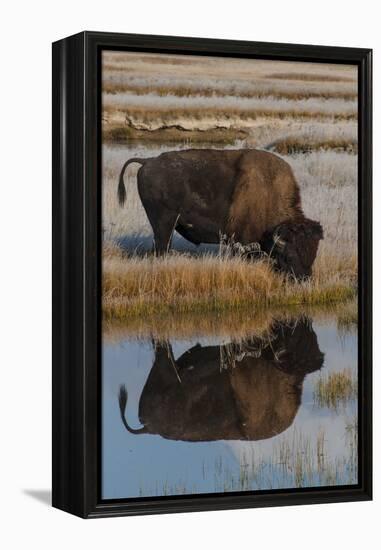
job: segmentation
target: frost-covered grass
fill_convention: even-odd
[[[305,143],[307,147],[305,149],[299,148],[297,152],[309,152],[308,146],[315,144],[321,144],[321,148],[326,150],[333,149],[327,145],[337,142],[352,143],[357,145],[358,137],[358,128],[357,121],[349,121],[307,120],[301,121],[295,120],[291,121],[274,118],[257,123],[250,128],[250,135],[246,140],[246,145],[250,147],[264,148],[270,150],[275,150],[276,143],[281,145],[286,142],[298,141],[300,144]],[[276,151],[282,154],[290,154],[288,152]]]
[[[213,57],[140,54],[122,52],[103,52],[103,70],[106,76],[113,72],[125,73],[125,78],[144,77],[148,79],[163,78],[179,79],[194,78],[205,80],[217,78],[233,82],[239,81],[266,80],[272,79],[302,81],[304,85],[314,81],[325,82],[353,83],[356,79],[356,67],[347,65],[321,64],[312,63],[256,60]]]
[[[324,152],[320,151],[309,154],[284,157],[291,165],[301,189],[302,203],[305,215],[320,222],[324,230],[324,240],[320,242],[317,263],[323,266],[325,261],[329,264],[328,258],[344,259],[352,265],[357,273],[357,155],[328,151]]]
[[[235,96],[215,97],[193,96],[184,97],[170,96],[160,96],[153,94],[140,95],[125,93],[104,94],[103,99],[104,111],[104,138],[111,139],[106,128],[122,128],[153,131],[170,127],[179,127],[184,130],[208,130],[212,128],[249,128],[261,119],[294,119],[301,120],[326,119],[330,121],[339,121],[357,120],[357,102],[351,100],[315,98],[297,100],[285,99],[277,99],[271,96],[259,98],[242,98]]]
[[[178,112],[183,116],[185,112],[189,112],[191,116],[195,116],[198,111],[206,110],[212,113],[224,111],[226,117],[230,112],[257,113],[259,117],[263,113],[301,113],[311,117],[319,115],[333,115],[340,117],[356,116],[357,110],[357,101],[332,98],[286,99],[274,97],[270,94],[265,97],[242,97],[231,95],[213,97],[201,95],[196,95],[180,97],[170,94],[163,96],[153,93],[147,93],[142,95],[127,92],[103,93],[103,104],[105,108],[112,106],[119,109],[127,108],[129,113],[136,113],[142,111],[155,112],[168,111],[172,114]]]
[[[251,127],[259,118],[313,119],[322,118],[336,120],[356,119],[357,101],[357,69],[351,66],[323,65],[307,63],[275,62],[266,62],[259,60],[249,60],[171,56],[158,56],[109,52],[104,54],[103,74],[104,135],[108,140],[123,139],[122,128],[126,126],[153,131],[170,126],[179,125],[187,130],[207,130],[214,127]],[[124,139],[135,139],[139,138],[131,132],[124,135]]]

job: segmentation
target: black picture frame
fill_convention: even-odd
[[[372,498],[372,210],[372,50],[365,49],[160,36],[90,32],[82,32],[53,44],[53,338],[53,506],[84,518],[290,505],[368,500]],[[354,64],[359,68],[359,158],[358,168],[359,194],[359,366],[359,484],[354,486],[217,494],[135,499],[102,502],[99,496],[100,472],[99,438],[100,434],[100,378],[101,344],[100,328],[101,294],[100,187],[101,170],[99,150],[101,117],[100,88],[100,52],[105,49],[127,50],[141,52],[171,53]]]

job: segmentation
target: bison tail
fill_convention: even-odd
[[[134,158],[127,160],[123,166],[119,177],[118,192],[118,201],[121,208],[124,204],[126,199],[126,191],[124,181],[124,174],[126,169],[128,165],[134,162],[135,162],[139,163],[143,165],[147,159],[137,158]]]
[[[118,402],[119,400],[119,406],[122,422],[128,432],[132,434],[138,434],[146,432],[146,430],[145,426],[142,427],[137,429],[131,428],[128,424],[125,416],[127,401],[128,396],[126,388],[123,384],[120,388]]]

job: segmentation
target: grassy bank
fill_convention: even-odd
[[[299,283],[274,272],[268,260],[249,262],[236,257],[206,255],[198,258],[172,253],[160,259],[150,256],[136,257],[126,257],[116,248],[106,250],[103,263],[103,314],[106,319],[123,319],[151,315],[162,315],[174,312],[188,313],[259,309],[268,306],[281,306],[326,304],[342,302],[355,296],[354,274],[350,265],[339,267],[333,258],[330,266],[316,266],[313,278],[307,281]]]
[[[180,143],[185,140],[212,141],[207,133],[211,131],[227,135],[231,132],[235,132],[239,139],[248,135],[251,128],[260,123],[270,123],[275,120],[279,121],[310,124],[326,120],[327,124],[357,122],[357,113],[354,107],[355,103],[344,101],[338,105],[332,105],[332,101],[327,100],[313,104],[312,100],[299,101],[277,100],[267,103],[259,104],[255,107],[247,108],[243,105],[222,107],[204,106],[176,106],[158,109],[151,105],[147,106],[129,105],[127,110],[122,104],[129,101],[123,96],[117,104],[118,96],[110,94],[114,104],[104,106],[102,133],[104,142],[118,142],[132,138],[136,139],[159,140],[163,141],[176,138]],[[179,130],[175,134],[172,130]],[[145,96],[136,96],[137,99]],[[156,101],[161,100],[159,95]]]
[[[166,127],[154,130],[139,130],[130,125],[122,125],[118,124],[106,127],[103,132],[103,140],[120,143],[139,142],[143,144],[150,143],[179,143],[183,143],[188,141],[194,144],[209,142],[226,145],[233,144],[236,140],[240,140],[244,139],[248,136],[248,132],[240,129],[228,128],[212,128],[205,130],[185,130],[179,127]]]

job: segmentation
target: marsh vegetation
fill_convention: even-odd
[[[317,380],[314,392],[314,399],[317,405],[330,407],[336,410],[341,406],[345,405],[349,400],[357,398],[358,387],[357,380],[350,369],[343,369],[342,371],[329,374],[325,376],[323,375]]]

